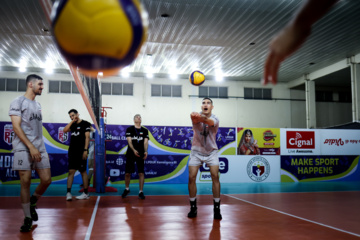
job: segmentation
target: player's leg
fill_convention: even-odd
[[[220,188],[219,173],[218,175],[219,170],[219,166],[217,165],[211,165],[213,166],[209,166],[212,180],[212,186],[213,198],[220,198]]]
[[[32,228],[32,221],[30,207],[30,195],[31,175],[31,170],[19,170],[20,184],[21,188],[20,193],[20,197],[23,211],[25,216],[24,223],[21,227],[20,230],[22,232],[29,232]]]
[[[145,160],[141,158],[137,158],[137,162],[136,160],[138,172],[139,178],[139,199],[145,199],[145,196],[143,192],[144,182],[145,177],[144,170],[144,162]]]
[[[76,199],[81,200],[85,199],[89,199],[88,188],[88,178],[86,170],[87,166],[87,160],[83,160],[81,157],[78,163],[78,168],[77,168],[81,174],[84,188],[84,192],[79,196],[76,197]]]
[[[189,173],[188,187],[190,204],[190,211],[188,214],[188,218],[193,218],[197,216],[197,207],[196,196],[197,192],[196,179],[197,174],[201,164],[201,160],[199,154],[193,151],[191,151],[190,157],[188,165]]]
[[[125,174],[124,181],[125,179],[125,188],[123,193],[122,194],[122,198],[126,198],[126,197],[130,192],[129,186],[131,178],[131,173],[133,173],[135,169],[135,161],[129,157],[126,157]]]
[[[67,181],[67,189],[66,200],[71,202],[72,198],[71,190],[74,178],[74,177],[76,170],[69,166],[70,169],[69,169]]]
[[[190,207],[190,212],[188,213],[188,217],[191,218],[193,218],[197,216],[197,207],[196,196],[197,194],[196,177],[200,166],[192,166],[190,165],[188,166],[189,170],[189,174],[188,187],[189,193]]]
[[[212,180],[212,186],[214,209],[214,219],[222,219],[222,217],[220,211],[220,189],[219,170],[219,161],[218,157],[217,152],[215,152],[210,155],[210,157],[207,162],[208,166],[209,166]]]
[[[40,183],[39,184],[36,188],[30,199],[30,205],[31,217],[33,221],[37,221],[38,219],[38,215],[36,211],[37,205],[37,203],[40,198],[45,192],[51,183],[51,173],[50,168],[45,168],[47,169],[36,169],[40,179]]]
[[[42,158],[40,162],[34,162],[34,166],[37,172],[40,179],[40,183],[39,184],[36,188],[30,199],[30,206],[31,216],[33,221],[37,221],[38,220],[38,216],[36,210],[37,202],[39,199],[44,193],[51,183],[51,178],[50,163],[49,158],[47,153],[41,153]]]
[[[20,179],[20,198],[25,218],[24,219],[24,223],[19,230],[22,232],[27,232],[31,231],[32,227],[32,221],[30,207],[30,191],[31,179],[32,171],[31,173],[32,165],[32,161],[31,157],[29,153],[25,151],[15,152],[14,155],[13,166],[13,170],[18,172]]]
[[[189,166],[189,178],[188,183],[189,197],[192,198],[196,198],[197,193],[196,178],[198,171],[200,166]]]

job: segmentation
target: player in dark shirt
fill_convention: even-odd
[[[145,178],[144,173],[144,162],[148,155],[147,151],[148,147],[149,134],[147,129],[141,126],[141,117],[139,113],[134,116],[134,126],[129,127],[126,132],[126,136],[128,143],[128,148],[126,154],[125,180],[125,189],[122,195],[124,199],[130,192],[129,186],[131,177],[131,173],[135,173],[135,164],[136,162],[139,178],[139,199],[146,199],[143,192],[144,178]]]
[[[63,128],[64,133],[71,131],[70,145],[68,152],[68,158],[69,164],[68,166],[69,170],[67,182],[67,188],[66,201],[72,201],[71,189],[75,173],[77,170],[81,173],[84,187],[84,192],[79,196],[75,199],[89,199],[88,188],[88,183],[87,174],[86,170],[87,166],[88,150],[90,138],[91,124],[88,122],[79,118],[79,114],[76,109],[72,109],[68,112],[71,119],[71,122]]]

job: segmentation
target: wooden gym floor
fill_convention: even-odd
[[[0,239],[8,240],[19,239],[23,240],[32,239],[36,240],[91,239],[107,240],[124,239],[140,240],[145,239],[167,240],[172,239],[186,240],[219,239],[324,239],[328,240],[337,239],[360,239],[360,182],[339,182],[335,183],[262,183],[240,184],[222,184],[221,209],[223,220],[213,220],[213,209],[211,191],[211,184],[198,184],[198,218],[188,220],[187,215],[189,208],[186,184],[145,184],[144,190],[146,197],[145,201],[137,198],[138,184],[131,184],[131,194],[125,199],[120,198],[124,187],[117,184],[118,193],[92,193],[89,200],[74,200],[70,202],[65,201],[66,185],[52,184],[38,203],[38,209],[39,221],[34,222],[33,229],[30,233],[20,233],[19,229],[22,223],[23,217],[19,196],[20,187],[16,185],[0,185]],[[74,186],[72,192],[76,196],[80,187]],[[32,186],[32,191],[37,186]]]

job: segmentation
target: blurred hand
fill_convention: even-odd
[[[34,146],[30,148],[29,149],[31,158],[37,162],[40,162],[41,160],[41,154],[38,149],[37,150]]]
[[[269,48],[269,53],[266,59],[264,69],[264,75],[262,80],[262,84],[267,85],[265,84],[270,83],[277,84],[277,77],[278,71],[280,67],[281,62],[283,61],[297,50],[305,41],[311,32],[311,28],[304,28],[300,26],[295,26],[294,24],[290,24],[283,29],[279,34],[274,37],[270,43]]]

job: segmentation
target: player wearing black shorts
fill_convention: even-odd
[[[67,188],[66,201],[72,201],[71,189],[75,173],[77,170],[81,173],[84,187],[84,192],[79,196],[75,199],[89,199],[88,188],[88,181],[86,169],[87,168],[87,164],[88,150],[90,138],[91,124],[88,122],[79,118],[79,114],[76,109],[72,109],[68,112],[71,119],[71,121],[63,130],[65,133],[71,131],[70,145],[68,153],[68,168],[69,170],[67,182]]]
[[[124,199],[130,192],[129,186],[131,178],[131,173],[135,173],[135,164],[136,162],[139,178],[139,199],[146,199],[143,192],[144,178],[145,178],[144,173],[144,162],[148,155],[147,151],[148,147],[149,134],[147,129],[141,126],[141,117],[139,113],[134,116],[134,126],[127,128],[126,132],[126,136],[128,143],[128,148],[126,154],[125,179],[125,189],[122,195]]]

